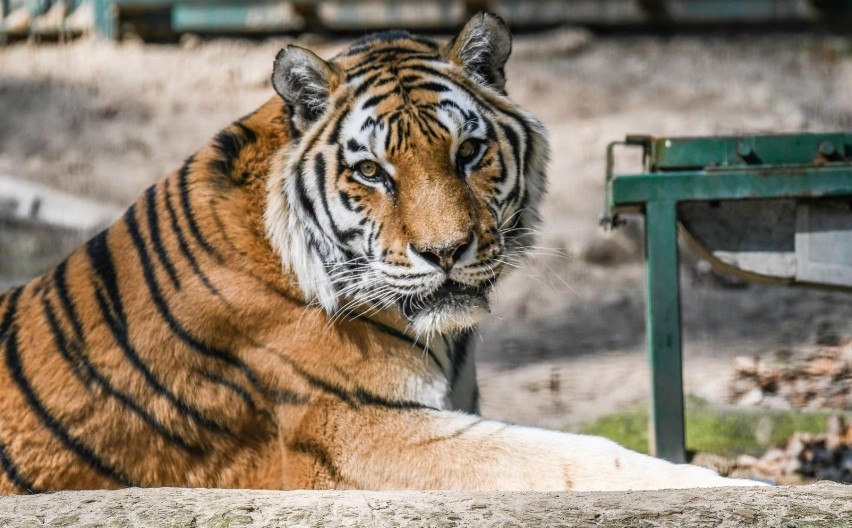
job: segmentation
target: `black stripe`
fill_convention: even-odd
[[[396,109],[384,115],[384,119],[386,126],[390,127],[396,124],[402,119],[403,115],[401,110]],[[379,122],[382,120],[378,120]]]
[[[402,332],[390,326],[375,320],[367,316],[351,311],[346,311],[346,315],[352,319],[364,322],[369,324],[382,332],[387,334],[408,344],[420,349],[428,349],[428,345],[422,343]]]
[[[399,57],[400,60],[408,60],[416,58],[435,58],[434,54],[411,48],[402,46],[395,46],[391,47],[382,47],[370,51],[368,55],[373,60],[388,60],[384,55],[403,55],[403,57]]]
[[[370,87],[367,87],[374,89],[382,87],[393,83],[398,82],[395,76],[389,76],[376,82]]]
[[[156,256],[163,266],[176,289],[180,289],[181,285],[174,267],[163,244],[159,224],[159,215],[156,207],[156,186],[151,186],[145,191],[146,215],[150,237]]]
[[[128,487],[134,487],[138,486],[122,472],[100,458],[93,449],[78,438],[74,436],[53,416],[49,413],[24,374],[18,349],[17,332],[13,327],[6,341],[6,351],[5,358],[8,371],[28,403],[45,427],[69,450],[85,462],[98,473]]]
[[[417,113],[416,119],[420,129],[429,139],[439,139],[439,133],[432,127],[435,125],[446,133],[450,133],[450,130],[442,123],[437,119],[430,115],[426,115],[426,112]]]
[[[457,439],[482,423],[483,419],[477,419],[467,425],[456,430],[452,433],[438,437],[434,437],[419,443],[416,445],[421,446],[428,445],[440,442],[448,442]]]
[[[369,127],[375,127],[378,122],[378,121],[371,116],[368,116],[363,123],[360,128],[360,131],[364,131]]]
[[[390,409],[430,409],[437,410],[418,402],[402,400],[390,400],[370,392],[362,388],[357,388],[353,391],[349,391],[335,384],[312,375],[306,372],[303,368],[292,362],[290,362],[291,367],[311,385],[325,392],[335,396],[345,403],[351,406],[356,406],[362,404]]]
[[[392,131],[394,127],[399,125],[392,120],[387,120],[387,128],[388,130],[385,136],[384,149],[386,153],[391,153],[391,147]]]
[[[468,359],[470,351],[470,343],[473,336],[473,331],[465,331],[455,338],[448,348],[451,352],[452,368],[451,387],[454,387],[458,380],[462,369],[466,363]]]
[[[191,205],[189,195],[189,184],[188,177],[190,166],[195,159],[191,156],[184,164],[179,171],[178,176],[179,196],[183,212],[191,232],[196,241],[206,252],[211,254],[217,261],[221,263],[223,259],[204,237],[196,221]]]
[[[508,176],[508,168],[506,167],[504,155],[502,150],[498,148],[496,154],[497,154],[499,170],[499,175],[495,178],[491,178],[491,181],[501,184],[507,180]]]
[[[352,152],[359,152],[367,149],[365,146],[360,144],[359,142],[352,138],[350,138],[346,144],[347,149]]]
[[[382,94],[375,95],[369,98],[361,105],[361,109],[365,110],[379,105],[383,101],[395,92],[392,90]]]
[[[350,110],[347,109],[341,113],[334,121],[330,121],[326,127],[327,129],[329,125],[333,125],[328,137],[328,143],[337,143],[339,139],[340,133],[346,117],[349,115]]]
[[[211,382],[228,388],[240,397],[243,401],[252,411],[256,412],[259,410],[254,400],[248,390],[232,380],[227,379],[219,375],[207,372],[198,372],[201,376]]]
[[[521,189],[517,181],[516,184],[505,198],[505,204],[512,204],[516,202],[519,198],[519,189]],[[519,216],[523,216],[522,212]]]
[[[357,206],[353,205],[353,198],[348,195],[345,191],[338,191],[338,195],[340,200],[345,208],[350,211],[355,212],[360,212],[365,208],[362,206]]]
[[[367,323],[379,330],[397,339],[401,340],[414,347],[426,351],[429,356],[443,373],[445,368],[435,355],[432,349],[426,344],[422,343],[402,332],[392,327],[356,312],[348,311],[346,313],[350,318]]]
[[[381,61],[377,61],[372,58],[368,58],[368,59],[357,64],[347,71],[346,79],[347,83],[351,82],[358,77],[365,75],[377,70],[383,71],[386,65]]]
[[[423,64],[413,64],[411,65],[407,65],[402,68],[405,70],[409,70],[418,72],[443,79],[446,79],[452,82],[452,79],[447,76],[446,73],[442,72],[439,70]],[[458,86],[458,83],[453,82],[453,84],[465,91],[464,87]],[[473,97],[474,100],[479,100],[479,97]]]
[[[306,454],[314,458],[325,470],[334,482],[339,483],[343,480],[339,470],[333,462],[332,458],[325,447],[321,444],[317,442],[304,440],[297,440],[288,444],[287,448],[295,452]]]
[[[81,322],[77,316],[75,308],[69,292],[67,281],[67,261],[64,261],[57,266],[54,278],[54,286],[66,317],[70,322],[76,338],[82,342],[84,334]]]
[[[485,119],[484,122],[486,126],[486,135],[488,139],[494,142],[499,142],[499,138],[497,136],[496,131],[493,125],[489,120]]]
[[[378,235],[375,231],[371,231],[367,239],[367,245],[366,254],[369,258],[373,256],[373,242],[377,239]]]
[[[4,294],[8,296],[8,300],[2,321],[0,321],[0,340],[4,337],[12,322],[16,314],[18,300],[23,290],[23,287],[19,287]]]
[[[418,35],[410,35],[409,39],[417,43],[425,46],[430,49],[434,51],[438,51],[440,49],[440,45],[436,42],[426,37],[422,37]]]
[[[398,400],[389,400],[378,395],[367,391],[361,388],[357,388],[353,394],[359,403],[389,409],[401,410],[410,409],[422,409],[439,410],[416,401]]]
[[[510,143],[517,171],[521,174],[523,167],[521,167],[523,161],[520,153],[521,147],[520,140],[516,132],[508,125],[498,122],[508,142]]]
[[[448,109],[453,109],[459,112],[460,115],[464,116],[466,112],[463,108],[454,101],[447,99],[443,99],[436,104],[437,108]]]
[[[420,81],[424,80],[424,76],[416,74],[408,74],[410,75],[405,75],[399,78],[399,81],[403,84],[409,84]]]
[[[106,377],[102,375],[81,351],[83,347],[83,336],[79,333],[72,341],[65,335],[60,326],[56,315],[46,298],[43,301],[43,306],[49,325],[54,336],[54,343],[63,357],[75,370],[79,369],[86,379],[97,384],[109,396],[117,400],[125,407],[142,419],[145,423],[163,437],[179,447],[194,455],[201,455],[205,451],[203,447],[189,443],[181,437],[167,430],[164,425],[146,411],[129,395],[116,389]],[[66,316],[73,321],[78,320],[75,312],[65,312]]]
[[[317,153],[314,159],[314,171],[316,180],[316,184],[320,197],[322,207],[327,217],[334,236],[333,240],[339,248],[345,252],[348,250],[343,243],[350,241],[355,235],[352,230],[341,231],[334,219],[331,212],[325,187],[326,183],[326,165],[325,158],[322,153]],[[338,156],[343,155],[338,148]]]
[[[88,386],[92,379],[85,367],[85,361],[82,359],[76,342],[72,342],[69,347],[69,340],[60,327],[55,313],[50,306],[46,296],[42,296],[42,305],[55,346],[63,358],[70,367],[76,378],[84,385]]]
[[[228,388],[234,392],[254,411],[269,416],[269,412],[265,409],[258,407],[248,390],[244,387],[233,381],[217,374],[206,372],[200,372],[200,375],[212,382]],[[264,396],[273,400],[278,404],[295,405],[300,405],[306,402],[306,398],[292,391],[285,389],[274,389],[262,388],[261,390]]]
[[[380,77],[384,72],[380,71],[369,77],[361,81],[361,83],[356,89],[353,94],[353,97],[356,98],[360,97],[365,92],[369,89],[373,87],[372,83]],[[393,81],[393,77],[391,77],[384,82],[386,82],[389,80]]]
[[[329,381],[322,379],[307,372],[304,368],[294,361],[280,354],[279,358],[286,362],[295,372],[312,386],[336,397],[348,405],[353,406],[363,404],[391,409],[435,409],[417,402],[401,400],[390,400],[369,392],[362,388],[357,388],[353,391],[349,391]]]
[[[308,196],[307,191],[304,185],[304,161],[301,159],[297,166],[295,175],[293,175],[296,179],[296,187],[299,204],[305,211],[309,218],[310,223],[314,225],[319,225],[318,219],[312,202]]]
[[[178,219],[177,214],[171,202],[171,194],[170,192],[171,178],[165,179],[164,197],[171,228],[177,237],[179,249],[189,263],[193,271],[199,278],[206,288],[216,296],[224,299],[221,293],[212,284],[207,276],[201,269],[186,240],[183,230],[180,225]]]
[[[42,493],[45,491],[36,487],[33,483],[23,476],[12,460],[4,444],[0,441],[0,466],[2,466],[4,473],[14,486],[23,491],[31,493]]]
[[[397,148],[401,149],[406,143],[405,139],[411,136],[407,128],[403,126],[405,122],[401,120],[396,129],[397,143],[396,142]]]
[[[136,370],[140,372],[156,393],[164,397],[182,413],[188,416],[204,427],[215,432],[231,434],[225,427],[203,416],[199,410],[180,399],[158,379],[141,357],[130,341],[128,322],[124,312],[114,272],[111,254],[106,242],[105,231],[89,242],[87,250],[92,265],[99,277],[107,296],[96,286],[96,298],[102,315],[121,350]],[[124,219],[132,218],[135,208],[131,207]]]
[[[220,157],[215,160],[211,163],[211,167],[216,173],[227,176],[236,183],[243,183],[246,178],[233,178],[233,165],[235,160],[240,157],[241,152],[244,147],[257,141],[257,137],[256,132],[238,121],[233,123],[231,126],[219,132],[215,137],[213,143],[214,148],[219,152]]]
[[[410,90],[423,90],[436,92],[441,93],[445,92],[450,91],[449,87],[441,83],[435,82],[425,82],[420,84],[415,85],[411,85],[407,87]]]

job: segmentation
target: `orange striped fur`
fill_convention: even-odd
[[[468,343],[474,325],[486,310],[491,286],[521,255],[530,240],[543,190],[547,147],[543,127],[505,96],[503,70],[511,46],[508,31],[498,18],[480,14],[448,46],[397,31],[366,37],[329,62],[291,46],[277,58],[272,81],[279,93],[253,113],[228,126],[177,171],[149,188],[122,218],[45,275],[0,297],[0,494],[133,486],[276,488],[604,489],[731,484],[708,470],[675,466],[630,452],[604,440],[511,426],[479,419],[474,373]]]

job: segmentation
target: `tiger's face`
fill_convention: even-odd
[[[278,55],[273,82],[288,107],[292,128],[298,134],[281,165],[279,178],[271,177],[267,229],[286,266],[294,270],[305,295],[331,311],[399,309],[417,334],[446,334],[470,328],[488,311],[489,295],[496,280],[519,260],[530,241],[544,187],[547,146],[542,124],[507,99],[504,89],[503,67],[511,49],[511,39],[502,21],[492,16],[477,15],[447,47],[400,31],[366,37],[328,63],[302,48],[289,47]]]

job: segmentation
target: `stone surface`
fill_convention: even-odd
[[[374,492],[350,491],[290,492],[201,489],[130,489],[115,491],[84,491],[25,496],[0,497],[0,527],[62,526],[149,527],[235,527],[286,526],[290,527],[369,526],[461,527],[472,526],[606,526],[610,527],[659,526],[724,527],[747,526],[848,526],[852,519],[852,486],[821,483],[807,486],[766,488],[729,488],[642,492],[550,493]]]

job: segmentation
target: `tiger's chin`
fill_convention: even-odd
[[[430,337],[437,335],[450,335],[465,331],[477,325],[490,311],[487,288],[466,286],[453,281],[449,281],[435,291],[425,296],[407,298],[400,302],[400,306],[405,317],[410,321],[411,327],[415,334]]]

